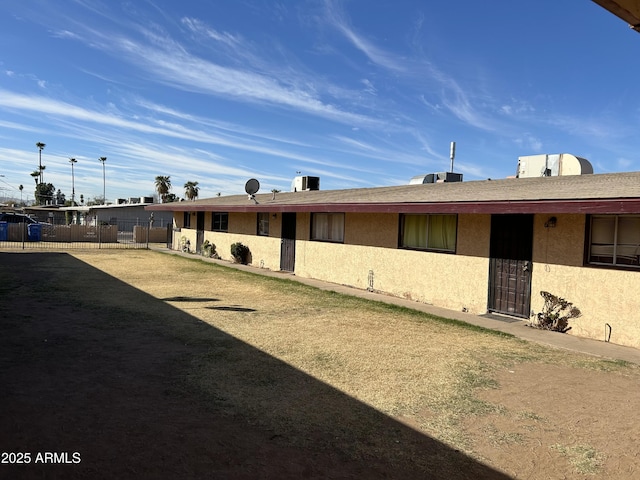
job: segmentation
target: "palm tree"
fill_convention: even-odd
[[[34,179],[36,186],[38,185],[39,181],[40,172],[39,170],[35,170],[30,174]]]
[[[99,161],[102,163],[103,169],[103,204],[107,203],[106,202],[106,191],[105,172],[105,163],[107,159],[107,157],[102,156],[104,157],[99,157]]]
[[[199,193],[199,191],[198,182],[189,181],[184,184],[185,191],[185,195],[188,200],[194,200],[198,197]]]
[[[39,150],[39,183],[43,183],[43,179],[42,172],[44,169],[43,165],[42,167],[41,156],[42,150],[45,148],[46,144],[41,142],[36,142],[36,146]]]
[[[23,202],[22,198],[22,194],[24,187],[21,183],[18,188],[21,194],[21,199],[20,203],[22,204]]]
[[[162,201],[164,204],[168,194],[171,189],[171,185],[170,176],[156,176],[155,181],[155,186],[156,190]]]
[[[43,180],[43,172],[46,168],[47,167],[42,165],[40,166],[39,167],[39,177],[40,175],[39,183],[44,183]]]

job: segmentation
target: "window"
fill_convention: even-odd
[[[188,229],[189,227],[190,229],[190,224],[191,212],[184,212],[183,221],[183,227]]]
[[[312,213],[311,238],[313,240],[318,240],[334,242],[344,242],[344,213]]]
[[[213,212],[212,217],[213,215],[212,231],[217,231],[228,232],[228,213]]]
[[[404,214],[401,218],[401,247],[405,248],[431,250],[449,252],[455,252],[457,225],[457,219],[456,215],[436,215],[414,214]]]
[[[257,214],[257,235],[268,236],[269,234],[269,212],[261,212]]]
[[[601,215],[603,216],[592,216],[591,221],[589,250],[589,263],[640,267],[640,216]]]

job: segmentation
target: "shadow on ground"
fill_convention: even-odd
[[[188,478],[265,479],[338,478],[367,479],[391,478],[414,479],[507,479],[505,475],[397,421],[245,343],[64,253],[1,253],[0,258],[0,418],[0,452],[30,453],[30,464],[0,464],[1,478]],[[220,376],[209,380],[216,389],[198,390],[190,378],[201,359],[218,362]],[[285,418],[288,408],[302,413],[290,430],[269,422],[276,407]],[[55,453],[56,464],[36,462],[38,453]],[[233,403],[239,387],[252,402]],[[269,370],[265,378],[254,378],[251,366]],[[67,288],[65,279],[81,279],[82,288]],[[117,299],[136,308],[118,307]],[[145,316],[144,311],[162,312]]]

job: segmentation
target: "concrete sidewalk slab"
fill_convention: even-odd
[[[281,278],[285,278],[320,289],[409,308],[445,318],[458,320],[470,324],[510,334],[521,339],[552,347],[590,355],[607,359],[623,361],[640,364],[640,350],[634,348],[596,340],[578,337],[568,334],[540,330],[527,326],[528,321],[493,315],[477,315],[446,309],[377,292],[372,292],[343,285],[339,285],[310,278],[303,278],[290,273],[277,271],[198,256],[204,261],[260,275]],[[185,253],[157,246],[150,245],[150,249],[164,253],[194,258],[194,254]]]

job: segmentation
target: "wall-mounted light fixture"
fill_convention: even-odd
[[[557,224],[557,218],[554,216],[553,216],[549,218],[545,224],[544,223],[545,228],[555,228]]]
[[[277,218],[277,213],[273,213],[272,216],[274,219]]]

